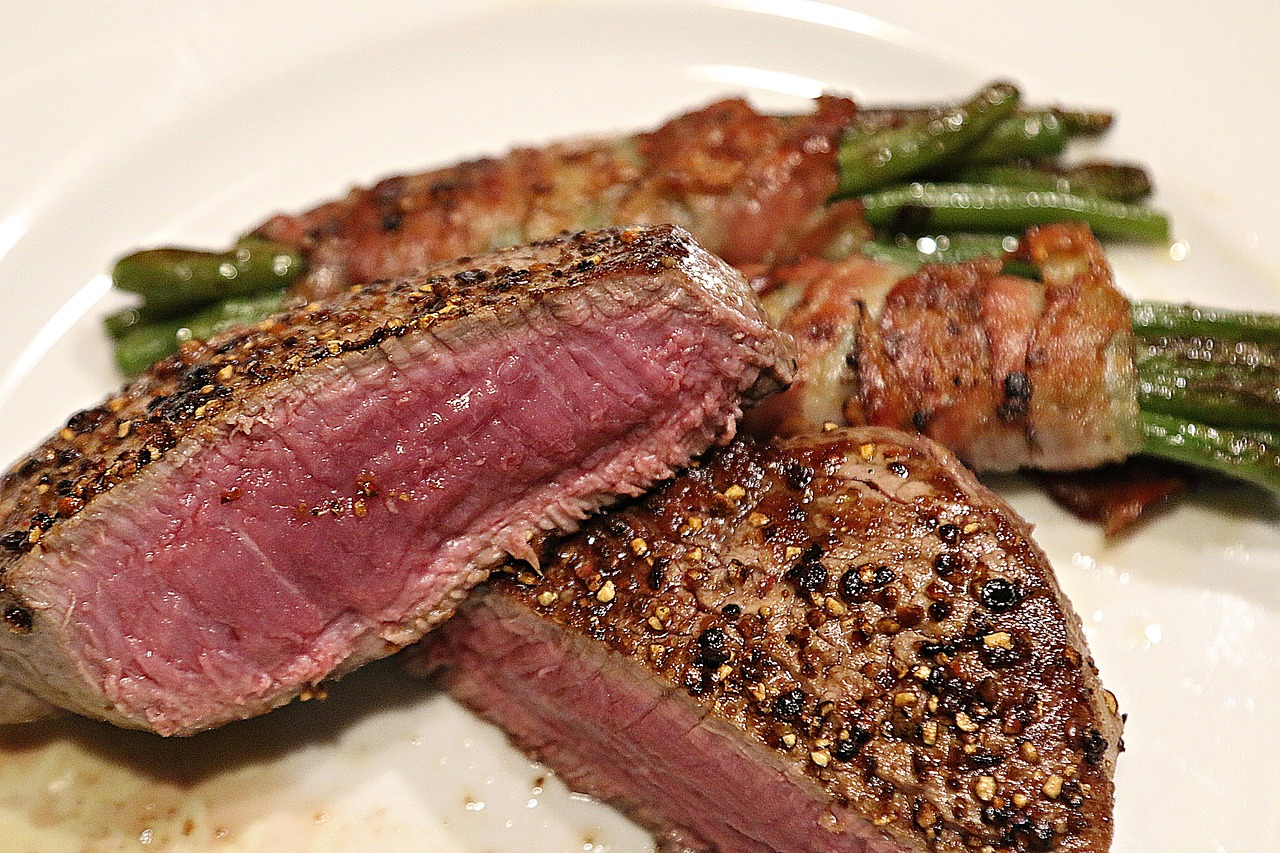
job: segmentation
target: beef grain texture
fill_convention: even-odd
[[[463,594],[507,553],[529,556],[532,538],[545,529],[566,529],[618,494],[636,494],[718,440],[731,437],[742,400],[790,378],[790,343],[770,329],[741,277],[674,227],[584,233],[435,267],[415,279],[371,284],[283,314],[253,328],[186,349],[96,408],[82,412],[4,477],[0,502],[0,721],[27,720],[59,707],[127,726],[180,735],[268,710],[353,667],[409,644],[451,613]]]
[[[1024,522],[933,441],[882,428],[855,428],[761,445],[738,441],[644,499],[594,520],[543,558],[541,570],[500,577],[414,652],[413,667],[438,673],[455,697],[507,730],[515,743],[556,770],[569,785],[621,806],[673,849],[792,853],[919,850],[1106,851],[1112,835],[1112,775],[1122,733],[1114,697],[1102,688],[1075,615]]]

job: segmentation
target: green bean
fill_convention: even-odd
[[[1153,359],[1158,358],[1182,360],[1195,365],[1211,365],[1250,369],[1259,367],[1280,371],[1280,344],[1261,343],[1252,341],[1235,341],[1201,337],[1175,337],[1159,336],[1151,338],[1138,336],[1138,359]]]
[[[1108,131],[1114,122],[1114,117],[1112,113],[1094,110],[1085,110],[1070,108],[1055,107],[1054,110],[1071,136],[1095,136]]]
[[[855,195],[897,182],[946,160],[957,152],[972,145],[981,138],[998,122],[1012,113],[1020,97],[1017,89],[1008,83],[993,83],[964,104],[893,127],[867,131],[854,128],[843,138],[838,152],[839,180],[837,196]]]
[[[142,325],[146,322],[137,308],[127,308],[114,313],[103,318],[103,326],[112,339],[119,339],[132,330]]]
[[[292,283],[301,272],[303,263],[300,255],[290,247],[256,238],[247,238],[227,252],[213,252],[180,248],[162,248],[140,251],[124,257],[116,263],[112,274],[115,287],[142,296],[141,314],[152,319],[177,316],[191,309],[221,299],[245,297],[279,289]]]
[[[1140,411],[1139,420],[1145,441],[1144,453],[1200,467],[1261,486],[1275,493],[1280,493],[1280,435],[1273,431],[1220,428],[1165,414],[1145,411]]]
[[[255,323],[280,310],[284,299],[284,291],[277,291],[252,297],[225,300],[206,307],[187,317],[138,325],[125,332],[115,341],[115,357],[120,370],[127,375],[139,374],[156,361],[177,351],[181,343],[190,340],[205,340],[234,326]]]
[[[1037,112],[1019,112],[994,124],[988,133],[958,155],[957,159],[974,164],[1006,162],[1012,160],[1054,157],[1062,153],[1066,146],[1070,135],[1065,124],[1055,110],[1044,110]]]
[[[953,264],[988,256],[999,257],[1018,248],[1019,238],[1013,235],[957,233],[943,235],[919,237],[901,235],[893,239],[880,237],[859,248],[863,254],[877,259],[915,267],[925,263],[938,263]]]
[[[907,106],[869,106],[860,108],[854,120],[854,125],[865,131],[881,130],[938,117],[948,109],[947,105],[928,104]],[[1013,116],[1022,116],[1051,112],[1055,114],[1071,137],[1100,135],[1108,130],[1114,122],[1114,114],[1100,111],[1058,107],[1029,107],[1018,109]]]
[[[1150,242],[1169,240],[1169,225],[1167,217],[1143,207],[1066,193],[1044,192],[999,186],[956,183],[914,183],[890,188],[862,197],[867,221],[872,225],[914,233],[929,231],[999,231],[1020,230],[1033,225],[1064,221],[1084,221],[1100,236]]]
[[[976,165],[962,168],[950,175],[950,179],[960,183],[990,184],[1105,198],[1123,202],[1138,202],[1152,193],[1152,184],[1145,170],[1138,166],[1106,162],[1091,162],[1068,168],[1062,168],[1050,165],[1000,164]]]
[[[1280,344],[1280,316],[1269,314],[1202,307],[1188,304],[1179,304],[1151,301],[1134,302],[1131,311],[1135,333],[1144,338],[1173,337],[1198,337],[1223,341],[1243,341],[1266,344]]]
[[[1146,355],[1138,359],[1139,402],[1142,409],[1215,425],[1251,428],[1280,428],[1280,372],[1273,368],[1196,363],[1185,359]]]
[[[1104,161],[1091,161],[1059,171],[1067,180],[1071,192],[1089,193],[1122,202],[1137,202],[1150,196],[1153,191],[1153,183],[1145,168],[1135,164]]]
[[[957,153],[953,159],[953,163],[971,165],[991,165],[1012,163],[1018,161],[1050,161],[1064,152],[1070,140],[1079,136],[1100,134],[1110,125],[1109,114],[1067,111],[1057,108],[1044,108],[1033,110],[1019,109],[1013,114],[994,124],[990,131],[971,146]]]

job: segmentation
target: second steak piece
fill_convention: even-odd
[[[1028,526],[936,443],[883,428],[859,428],[764,445],[736,442],[641,501],[593,520],[546,556],[540,569],[497,580],[414,653],[421,669],[437,669],[453,695],[508,731],[515,743],[555,769],[570,786],[617,804],[678,849],[749,853],[884,853],[903,850],[1106,851],[1112,835],[1112,774],[1122,731],[1114,700],[1101,686],[1079,626]]]
[[[506,554],[529,555],[529,542],[544,529],[567,529],[618,494],[636,494],[713,443],[731,437],[743,398],[785,382],[792,366],[788,342],[770,329],[741,277],[672,226],[581,234],[439,266],[407,281],[377,283],[290,312],[174,356],[100,406],[80,413],[4,478],[0,506],[0,722],[33,718],[59,707],[129,726],[178,735],[268,710],[328,679],[411,642],[453,611],[462,594]]]

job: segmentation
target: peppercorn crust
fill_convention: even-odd
[[[567,234],[476,259],[466,258],[436,266],[416,278],[353,287],[331,299],[295,307],[250,328],[232,331],[206,342],[191,342],[179,353],[160,362],[98,406],[78,412],[38,448],[12,466],[0,482],[0,605],[9,631],[21,634],[32,629],[32,611],[4,581],[10,568],[101,495],[133,479],[188,437],[216,436],[232,425],[251,419],[273,385],[280,385],[324,361],[375,347],[387,340],[411,334],[445,335],[479,315],[516,311],[537,302],[559,305],[557,295],[566,294],[561,311],[574,311],[570,294],[583,284],[634,272],[650,278],[680,265],[697,246],[686,232],[670,225]],[[699,281],[723,303],[765,328],[760,308],[718,281]],[[767,372],[758,390],[763,391],[789,379]],[[784,364],[790,354],[779,353]]]
[[[527,568],[497,582],[475,606],[545,622],[617,659],[698,707],[695,713],[732,727],[787,778],[808,779],[844,829],[859,821],[908,850],[1103,851],[1111,844],[1114,770],[1122,728],[1113,695],[1102,689],[1078,623],[1028,525],[935,443],[882,428],[856,428],[764,445],[738,441],[643,500],[596,520],[550,551],[539,573]],[[654,814],[644,803],[621,803],[654,829],[699,833],[682,815]],[[466,680],[466,672],[450,674],[451,635],[467,631],[465,615],[444,630],[446,651],[426,657],[445,670],[447,684]],[[484,713],[473,691],[459,693]]]

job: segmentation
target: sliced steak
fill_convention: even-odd
[[[572,786],[617,804],[681,849],[793,853],[918,850],[1105,851],[1112,836],[1112,775],[1122,732],[1114,697],[1102,689],[1076,617],[1024,522],[935,442],[882,428],[854,428],[760,446],[739,440],[639,502],[595,519],[544,557],[541,568],[498,579],[412,654],[417,668],[438,673],[455,697],[508,730],[515,743],[555,769]]]
[[[742,278],[675,227],[585,233],[440,266],[412,280],[372,284],[188,349],[95,408],[83,412],[6,475],[0,493],[0,670],[0,720],[18,720],[60,707],[127,726],[179,735],[268,710],[330,678],[406,645],[451,613],[463,594],[507,553],[526,557],[537,530],[573,528],[587,513],[619,494],[635,495],[713,443],[731,438],[742,399],[786,381],[792,368],[788,342],[770,329]]]

